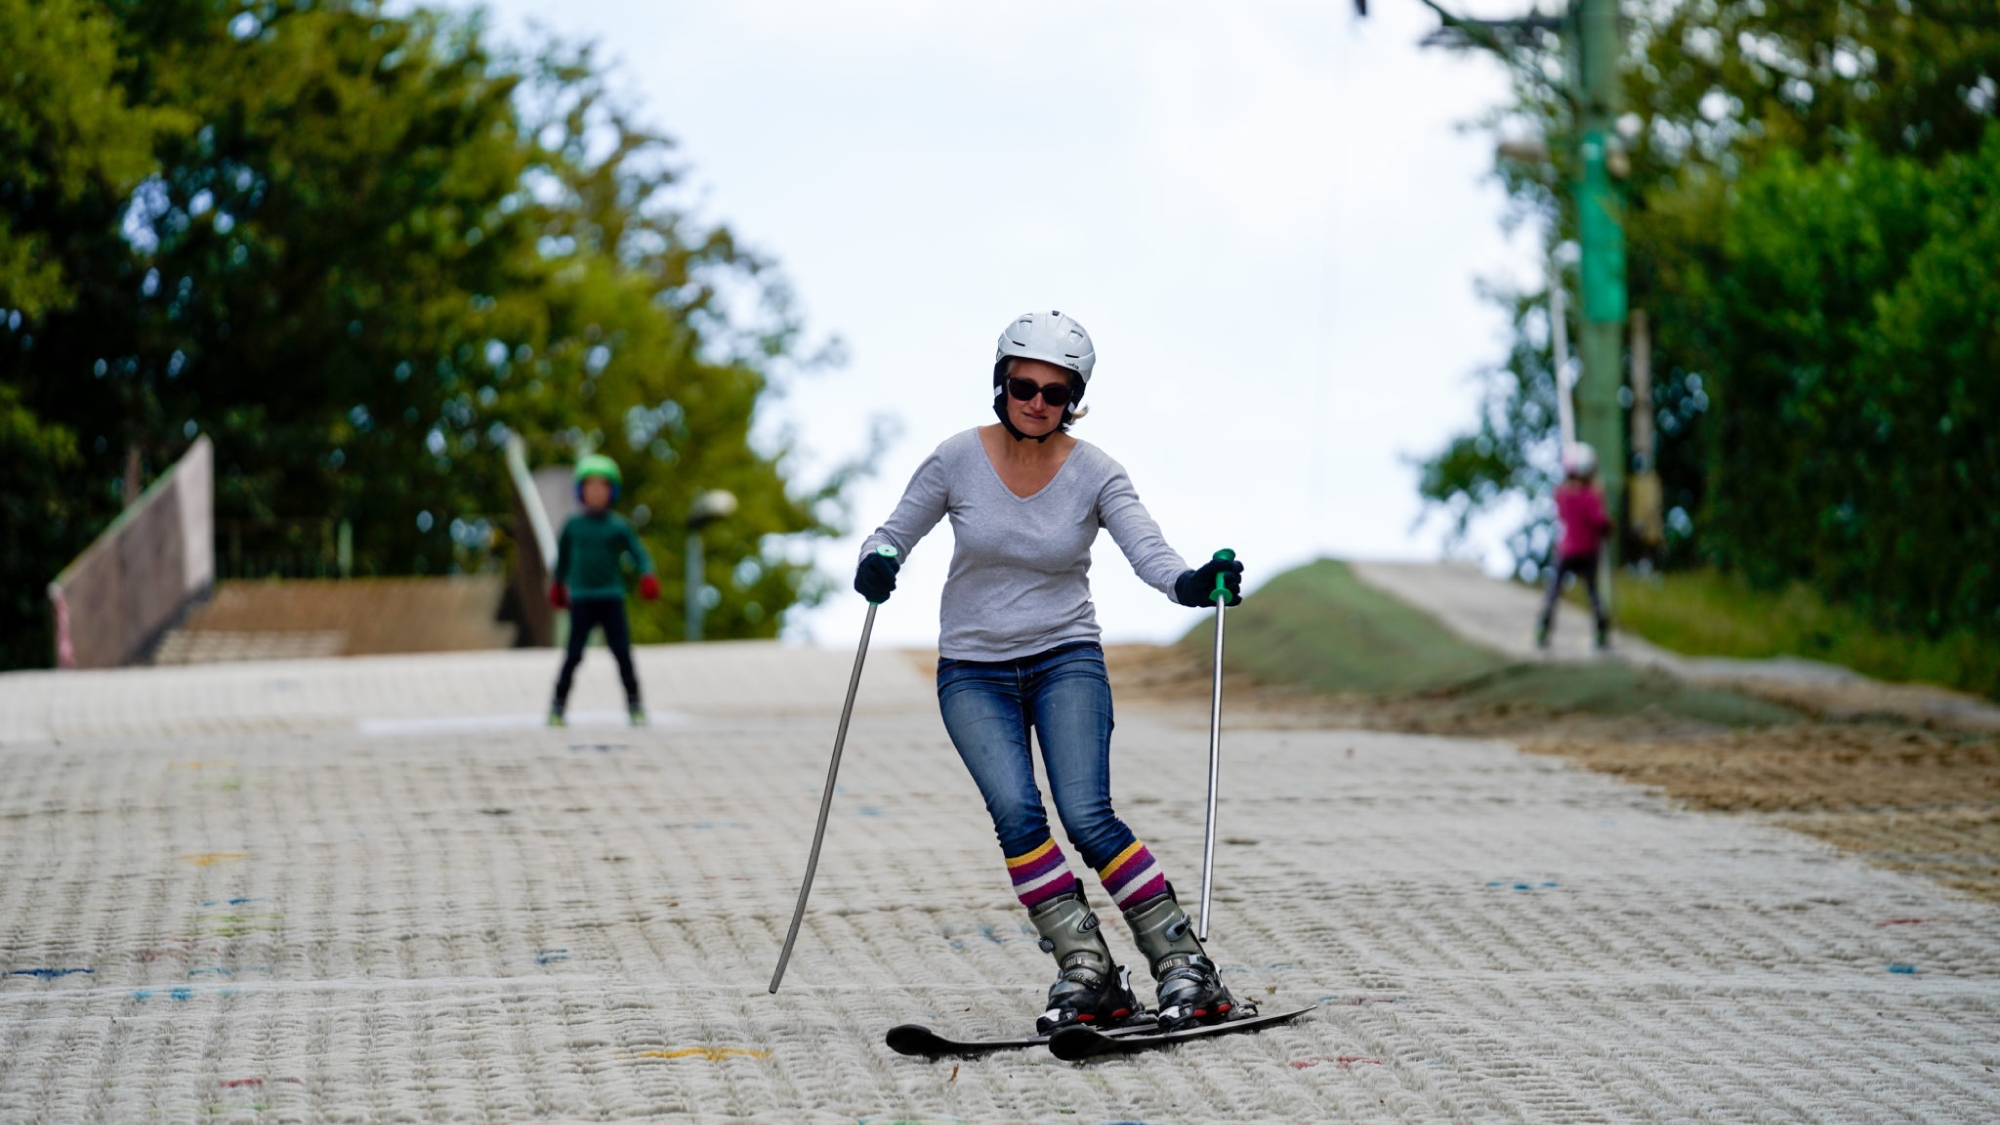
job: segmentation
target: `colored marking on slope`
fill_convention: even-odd
[[[1887,919],[1877,923],[1878,927],[1883,927],[1899,925],[1912,925],[1929,923],[1935,919],[1913,917]]]
[[[182,861],[203,867],[209,867],[241,860],[247,857],[247,853],[236,852],[186,853],[178,857]]]
[[[87,968],[35,968],[11,971],[8,975],[17,976],[27,976],[42,979],[53,979],[75,974],[94,974],[94,970]]]
[[[1340,1055],[1338,1056],[1315,1056],[1293,1060],[1289,1065],[1296,1069],[1308,1069],[1324,1063],[1332,1063],[1344,1070],[1351,1069],[1357,1065],[1386,1065],[1386,1060],[1374,1057],[1354,1055]]]
[[[278,922],[284,917],[279,911],[259,914],[226,914],[210,916],[197,916],[198,927],[194,932],[201,936],[235,937],[257,932],[278,932],[281,928]]]
[[[700,1058],[715,1061],[733,1057],[768,1058],[771,1054],[767,1051],[728,1047],[690,1047],[677,1049],[639,1052],[636,1057],[660,1059]]]
[[[149,963],[165,957],[185,958],[198,944],[191,938],[170,938],[161,940],[181,943],[178,948],[168,947],[141,951],[135,955],[135,959],[143,963]]]
[[[544,965],[556,962],[566,962],[570,960],[569,951],[565,948],[559,949],[546,949],[538,951],[536,958],[537,963]]]
[[[1918,973],[1917,965],[1909,964],[1893,963],[1886,966],[1888,971],[1892,973],[1908,975],[1914,975]]]

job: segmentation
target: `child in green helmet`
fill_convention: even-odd
[[[610,510],[623,481],[619,468],[610,458],[592,453],[579,460],[575,471],[576,491],[585,511],[569,518],[561,533],[550,595],[551,605],[570,610],[570,625],[565,657],[556,684],[548,725],[565,726],[564,712],[573,677],[592,629],[601,628],[619,668],[633,726],[644,725],[646,719],[631,655],[622,576],[622,559],[629,554],[640,572],[639,595],[650,602],[660,596],[651,558],[625,518]]]

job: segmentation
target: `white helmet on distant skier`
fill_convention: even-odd
[[[1562,467],[1567,476],[1580,478],[1588,478],[1596,473],[1598,465],[1598,458],[1593,446],[1580,442],[1572,445],[1565,450],[1562,456]]]
[[[1032,436],[1017,431],[1006,411],[1004,386],[1010,361],[1017,358],[1036,360],[1067,370],[1075,375],[1075,397],[1063,413],[1058,431],[1087,414],[1088,409],[1080,404],[1095,364],[1094,346],[1088,333],[1077,321],[1056,310],[1024,313],[1009,324],[998,338],[993,376],[994,405],[997,416],[1018,441]],[[1049,435],[1041,435],[1034,440],[1045,440]]]

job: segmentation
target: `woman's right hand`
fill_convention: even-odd
[[[886,602],[895,588],[897,572],[900,564],[898,559],[876,552],[871,552],[859,562],[853,588],[872,604],[878,605]]]

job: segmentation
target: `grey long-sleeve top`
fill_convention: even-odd
[[[889,519],[862,544],[863,556],[885,543],[894,546],[905,559],[942,518],[949,514],[956,543],[941,601],[939,652],[945,658],[985,661],[1009,660],[1041,653],[1067,643],[1100,639],[1088,582],[1092,546],[1101,528],[1108,530],[1140,578],[1171,597],[1174,581],[1188,568],[1145,509],[1123,467],[1093,444],[1079,440],[1054,478],[1040,491],[1023,499],[1008,489],[989,460],[976,429],[950,436],[919,466]]]

